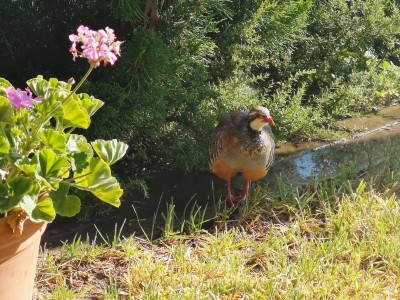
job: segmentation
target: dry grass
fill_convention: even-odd
[[[144,241],[133,237],[123,239],[114,245],[95,246],[77,241],[65,247],[57,254],[44,250],[36,281],[38,299],[400,299],[400,253],[397,248],[400,243],[400,207],[397,197],[388,193],[378,194],[373,190],[365,191],[366,187],[363,181],[353,193],[344,194],[324,206],[319,207],[313,212],[309,208],[287,207],[284,220],[270,219],[271,212],[262,214],[260,209],[249,222],[223,229],[217,229],[212,233],[190,236],[175,236],[155,242]]]

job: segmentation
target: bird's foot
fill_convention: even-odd
[[[248,196],[245,194],[239,194],[241,195],[234,196],[230,195],[225,198],[227,199],[225,199],[228,204],[232,206],[244,200]]]

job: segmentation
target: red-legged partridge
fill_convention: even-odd
[[[241,112],[232,113],[223,117],[217,127],[210,148],[210,166],[211,172],[227,182],[227,189],[226,200],[229,204],[233,204],[247,197],[250,183],[252,181],[257,181],[266,175],[274,159],[275,144],[272,132],[270,126],[275,124],[267,108],[260,106],[255,106],[249,113]],[[238,172],[242,172],[245,182],[243,192],[238,196],[232,196],[231,189],[231,178],[235,176]]]

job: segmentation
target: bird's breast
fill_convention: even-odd
[[[253,159],[258,159],[265,156],[266,155],[271,151],[272,144],[268,136],[266,136],[262,134],[257,135],[250,138],[246,136],[245,138],[239,139],[240,149],[240,153],[241,151],[244,155],[249,157]]]
[[[255,145],[250,143],[248,144],[240,144],[240,146],[236,148],[231,148],[221,153],[220,158],[233,168],[238,170],[263,168],[266,164],[269,159],[271,151],[271,145],[267,144],[263,145]]]

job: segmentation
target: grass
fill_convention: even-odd
[[[397,158],[397,151],[389,150],[387,160],[360,173],[348,167],[335,179],[311,183],[300,190],[280,182],[278,192],[273,194],[260,187],[253,188],[248,202],[230,209],[219,208],[212,227],[206,230],[200,228],[206,219],[204,211],[195,204],[186,218],[174,223],[174,208],[170,207],[165,216],[165,236],[156,240],[144,240],[134,236],[124,238],[116,227],[114,238],[110,241],[103,238],[102,243],[90,243],[78,237],[70,243],[66,244],[57,252],[43,249],[36,279],[36,299],[400,299],[400,233],[400,185],[400,164]]]

